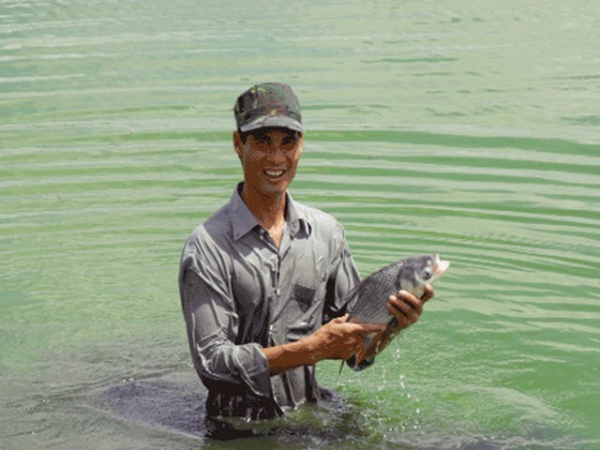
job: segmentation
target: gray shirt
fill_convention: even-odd
[[[245,416],[249,418],[271,417],[282,414],[281,408],[294,407],[306,401],[316,401],[320,396],[313,365],[301,367],[270,377],[268,363],[260,348],[295,341],[314,332],[326,321],[345,314],[348,305],[343,302],[344,295],[359,282],[359,276],[348,248],[342,226],[330,215],[296,202],[287,194],[285,231],[279,249],[266,230],[260,226],[240,196],[241,182],[228,203],[194,231],[186,241],[181,260],[179,282],[182,305],[193,362],[202,381],[208,389],[207,412],[209,416]]]

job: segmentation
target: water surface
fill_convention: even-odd
[[[0,374],[0,448],[132,448],[266,448],[511,449],[591,450],[600,447],[600,282],[600,53],[600,5],[584,0],[531,4],[515,1],[476,3],[465,1],[284,2],[178,1],[0,1]],[[258,81],[287,81],[301,97],[307,131],[301,165],[291,191],[296,199],[329,212],[343,223],[357,264],[363,276],[402,256],[436,251],[453,262],[421,320],[381,356],[370,372],[337,374],[338,364],[325,362],[318,367],[321,383],[335,389],[343,400],[297,411],[263,430],[271,436],[220,443],[202,437],[202,390],[188,354],[176,283],[180,251],[189,232],[226,201],[242,174],[231,146],[232,104],[239,93]]]

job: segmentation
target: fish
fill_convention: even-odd
[[[365,335],[365,348],[368,349],[372,344],[377,345],[391,335],[397,324],[396,319],[388,312],[387,305],[389,295],[396,294],[400,290],[408,291],[418,297],[423,297],[425,284],[432,284],[445,273],[451,262],[441,260],[438,253],[427,255],[413,256],[399,260],[371,274],[360,282],[355,288],[348,292],[344,298],[346,304],[353,305],[349,311],[348,322],[364,324],[387,324],[386,332],[378,343],[371,343],[375,334]],[[353,370],[361,370],[356,363],[356,354],[349,359],[342,362],[340,373],[346,361]],[[379,353],[380,349],[376,349],[375,355]]]

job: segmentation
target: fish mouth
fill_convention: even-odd
[[[440,260],[438,255],[436,253],[435,258],[435,268],[434,272],[438,277],[444,274],[449,267],[450,265],[450,261]]]

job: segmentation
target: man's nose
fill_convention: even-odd
[[[270,159],[274,162],[278,163],[282,163],[286,161],[286,153],[284,149],[279,145],[275,143],[271,152],[270,153]]]

